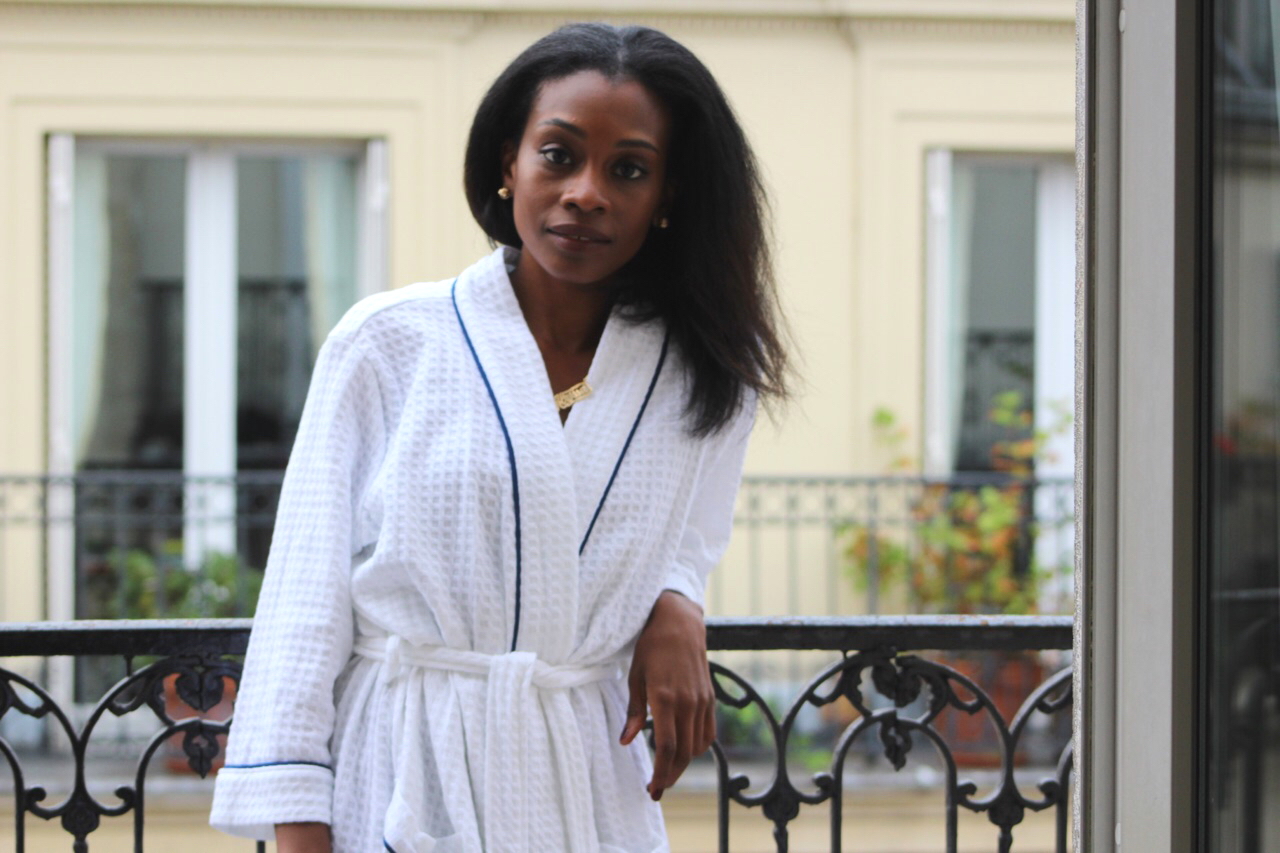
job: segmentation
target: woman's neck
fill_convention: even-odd
[[[606,285],[575,285],[552,279],[534,265],[518,264],[511,276],[513,288],[526,322],[545,357],[552,354],[580,356],[594,353],[608,318],[612,300]]]

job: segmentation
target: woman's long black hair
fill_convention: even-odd
[[[499,76],[481,102],[470,133],[465,162],[465,191],[474,217],[493,241],[518,248],[523,244],[514,226],[511,206],[496,196],[502,181],[501,163],[504,144],[518,144],[541,84],[583,71],[597,71],[610,79],[638,81],[668,109],[672,125],[666,175],[675,192],[667,213],[671,227],[653,231],[619,278],[616,300],[641,318],[662,317],[685,359],[691,379],[686,409],[692,432],[703,436],[719,430],[736,414],[749,389],[767,400],[786,398],[787,361],[780,331],[765,218],[765,196],[754,156],[730,105],[709,71],[689,50],[661,32],[647,27],[581,23],[560,28],[529,47]]]

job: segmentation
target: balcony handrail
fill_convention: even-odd
[[[790,650],[859,651],[891,647],[898,651],[941,650],[991,651],[1010,650],[1067,650],[1072,646],[1072,617],[1066,616],[976,615],[881,615],[821,618],[765,618],[715,617],[706,619],[709,651]],[[213,647],[227,654],[244,654],[253,619],[230,619],[81,620],[57,622],[8,623],[0,626],[0,657],[79,655],[91,649],[95,654],[128,656],[170,654]]]

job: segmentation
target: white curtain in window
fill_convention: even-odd
[[[1073,411],[1075,374],[1074,319],[1075,277],[1075,174],[1072,162],[1046,162],[1038,169],[1036,195],[1035,402],[1036,428],[1045,441],[1035,469],[1039,478],[1070,478],[1074,471],[1074,445],[1073,430],[1060,428],[1065,414]],[[1071,565],[1074,552],[1074,528],[1059,521],[1071,516],[1071,507],[1056,505],[1069,496],[1065,489],[1045,488],[1037,491],[1035,511],[1040,523],[1035,549],[1037,563],[1043,567]],[[1059,586],[1044,589],[1042,604],[1048,613],[1065,607],[1072,593],[1070,573],[1054,571],[1051,583]]]
[[[86,457],[100,406],[102,386],[102,359],[105,349],[107,298],[107,277],[110,258],[108,240],[107,162],[105,154],[78,146],[75,154],[73,206],[73,271],[71,309],[72,314],[71,419],[74,459],[77,464]]]
[[[328,333],[356,298],[355,217],[357,209],[353,159],[348,156],[311,155],[305,160],[304,185],[305,199],[307,282],[311,319],[313,358]]]
[[[927,220],[925,348],[926,352],[924,474],[943,478],[955,470],[960,434],[964,390],[965,352],[971,271],[971,235],[975,205],[974,172],[947,149],[930,150],[926,160]]]
[[[1074,388],[1075,175],[1072,163],[1051,163],[1040,166],[1037,177],[1036,198],[1035,393],[1036,427],[1048,432],[1045,457],[1036,468],[1041,475],[1070,476],[1073,471],[1073,441],[1070,431],[1054,430],[1064,413],[1072,411]]]

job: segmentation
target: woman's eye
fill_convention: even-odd
[[[540,153],[543,158],[550,163],[556,165],[565,165],[569,163],[571,159],[568,151],[560,147],[554,146],[541,149]]]
[[[617,165],[616,169],[616,173],[621,177],[628,180],[632,180],[640,178],[647,174],[646,170],[638,164],[630,162],[624,162]]]

